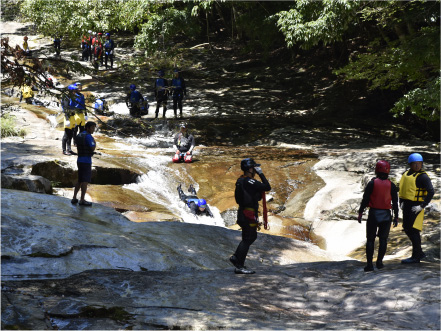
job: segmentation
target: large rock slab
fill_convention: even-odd
[[[241,239],[241,232],[220,227],[176,222],[132,222],[112,208],[96,204],[91,207],[84,207],[71,204],[70,199],[55,196],[3,189],[2,194],[2,279],[45,277],[64,277],[92,269],[126,269],[136,271],[144,270],[161,271],[199,269],[206,270],[222,269],[229,266],[228,257],[233,253]],[[282,237],[260,234],[256,242],[252,247],[247,263],[253,268],[263,265],[278,265],[309,261],[338,260],[334,257],[310,243]]]
[[[362,264],[357,261],[301,263],[281,266],[259,266],[254,276],[236,275],[228,267],[215,270],[188,270],[135,272],[124,270],[100,270],[88,271],[65,279],[16,281],[7,281],[2,283],[2,328],[39,329],[131,329],[135,330],[156,329],[181,329],[196,330],[219,329],[338,329],[440,329],[440,277],[439,264],[423,263],[417,266],[404,266],[398,263],[389,264],[381,271],[366,273],[362,271]]]

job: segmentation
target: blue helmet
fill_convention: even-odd
[[[136,89],[136,85],[135,84],[131,84],[130,87],[131,90],[135,90]]]
[[[77,90],[78,88],[76,84],[72,84],[68,86],[68,90],[73,91],[73,90]]]
[[[206,200],[204,199],[199,199],[197,202],[198,207],[202,208],[206,208],[207,206]]]
[[[107,31],[106,36],[110,36],[110,32],[109,34]]]
[[[408,162],[409,164],[413,162],[423,162],[423,158],[421,154],[417,153],[415,153],[411,154],[408,158]]]

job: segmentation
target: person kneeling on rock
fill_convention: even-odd
[[[391,208],[395,216],[393,222],[395,228],[398,223],[398,191],[396,185],[389,180],[388,177],[390,170],[390,166],[389,162],[383,160],[379,160],[376,165],[375,172],[377,178],[372,178],[365,188],[361,205],[359,209],[358,222],[361,223],[362,215],[365,208],[370,207],[369,213],[366,225],[366,254],[367,264],[363,271],[374,271],[373,260],[375,237],[379,236],[379,247],[376,265],[379,270],[384,267],[382,260],[386,252],[387,246],[387,241],[389,234],[392,221]]]
[[[185,202],[190,209],[191,213],[197,216],[207,216],[214,217],[205,199],[200,199],[197,197],[197,193],[192,184],[189,188],[188,191],[193,195],[186,195],[183,191],[180,184],[177,188],[180,199]]]

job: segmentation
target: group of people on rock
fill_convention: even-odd
[[[105,37],[103,39],[103,33],[99,33],[93,32],[89,30],[88,33],[83,34],[81,43],[82,55],[82,61],[90,61],[95,68],[105,65],[105,68],[108,69],[108,61],[110,61],[110,68],[113,68],[114,54],[115,45],[114,41],[110,37],[110,32],[105,33]]]
[[[424,209],[430,202],[434,195],[434,190],[430,178],[423,169],[423,158],[421,154],[417,153],[412,153],[408,158],[409,169],[402,174],[399,185],[399,191],[394,183],[389,180],[390,166],[389,162],[382,160],[378,161],[375,169],[376,177],[371,179],[365,189],[359,211],[358,222],[361,223],[363,212],[366,207],[370,207],[366,225],[366,254],[367,264],[364,269],[366,272],[374,270],[373,261],[375,238],[379,236],[379,245],[376,263],[377,270],[384,268],[383,259],[387,249],[387,241],[392,223],[395,228],[398,224],[398,214],[400,206],[403,213],[403,229],[410,240],[412,244],[412,256],[400,262],[406,264],[420,263],[420,260],[427,256],[422,250],[420,233],[423,227]],[[391,209],[394,216],[392,219]]]
[[[174,117],[177,118],[177,111],[179,108],[179,115],[182,119],[182,112],[183,108],[182,103],[183,99],[187,94],[186,84],[184,79],[180,74],[180,70],[176,68],[173,70],[174,76],[171,81],[171,86],[168,81],[168,80],[164,78],[165,74],[164,70],[162,69],[158,71],[154,83],[154,94],[156,103],[155,118],[158,118],[161,106],[163,110],[163,118],[165,118],[167,109],[167,101],[171,95],[173,102]],[[137,89],[135,84],[131,84],[125,100],[126,104],[129,109],[131,115],[135,117],[140,117],[148,114],[148,103]]]

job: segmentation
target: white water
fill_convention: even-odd
[[[180,218],[183,222],[219,226],[225,227],[225,222],[221,216],[218,209],[207,201],[214,218],[203,216],[195,216],[189,212],[189,209],[184,202],[180,200],[177,188],[180,183],[185,194],[189,194],[186,189],[192,184],[198,192],[199,185],[196,180],[189,175],[186,170],[187,164],[182,164],[182,167],[170,167],[172,155],[174,151],[171,146],[172,144],[172,133],[165,129],[164,132],[160,133],[148,138],[132,138],[124,139],[124,145],[134,150],[140,150],[145,151],[139,159],[138,162],[150,169],[147,173],[139,177],[136,183],[124,185],[123,188],[129,189],[141,194],[147,199],[163,206]],[[165,148],[165,143],[170,146]],[[206,198],[202,196],[197,196],[200,198]],[[162,149],[157,147],[162,145]]]

